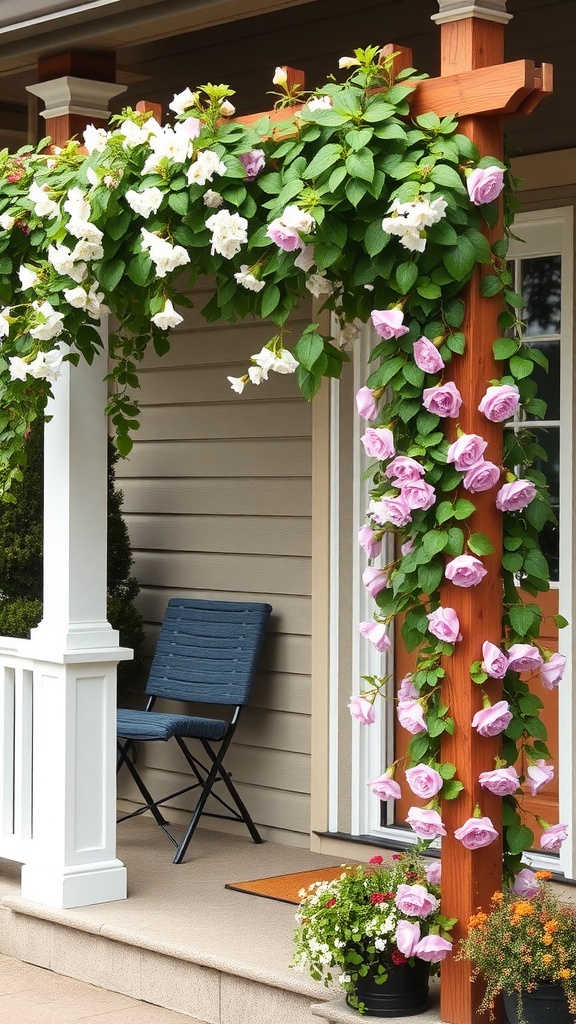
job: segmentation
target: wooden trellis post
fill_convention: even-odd
[[[468,523],[472,532],[479,531],[489,536],[495,552],[483,559],[489,574],[474,589],[447,587],[442,603],[457,610],[463,638],[446,664],[446,700],[457,725],[453,736],[445,735],[441,760],[455,763],[464,789],[458,798],[445,804],[442,815],[448,835],[442,840],[442,876],[444,912],[459,919],[455,939],[462,935],[469,917],[480,906],[486,907],[502,879],[502,842],[469,852],[454,837],[454,830],[472,816],[477,803],[501,834],[502,826],[501,799],[481,789],[478,782],[479,772],[492,769],[499,744],[497,736],[492,740],[481,737],[471,727],[472,716],[481,706],[481,691],[470,681],[469,666],[480,658],[484,640],[499,644],[502,637],[502,604],[501,581],[502,533],[501,514],[496,510],[493,491],[474,495],[477,511]],[[504,28],[510,16],[506,12],[506,0],[478,0],[473,4],[449,0],[439,0],[440,13],[433,18],[441,25],[441,77],[420,83],[411,106],[412,115],[432,110],[440,116],[455,114],[459,118],[460,130],[476,144],[481,154],[503,159],[503,122],[506,117],[527,114],[552,88],[552,67],[537,68],[528,60],[504,64]],[[453,360],[448,368],[464,399],[459,423],[464,432],[479,434],[488,440],[487,458],[501,465],[503,430],[501,424],[490,423],[477,409],[491,378],[500,379],[503,369],[493,359],[492,343],[500,335],[497,320],[502,307],[500,298],[481,298],[479,286],[482,275],[490,269],[477,271],[467,288],[464,330],[467,343],[465,355]],[[477,1007],[482,993],[470,981],[470,964],[449,959],[442,966],[441,1019],[449,1024],[471,1024],[478,1019]],[[499,682],[490,681],[492,701],[499,700]],[[501,222],[493,229],[496,236],[501,233]],[[399,58],[404,66],[407,55],[403,52]]]

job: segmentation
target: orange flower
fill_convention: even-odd
[[[523,901],[517,901],[513,903],[511,909],[513,914],[519,917],[528,916],[532,915],[534,912],[534,908],[532,904],[525,900]]]
[[[470,917],[468,923],[468,929],[470,930],[477,929],[475,928],[481,929],[488,919],[487,914],[479,910],[478,913]]]
[[[549,945],[553,943],[553,936],[547,932],[544,935],[542,940],[545,945]]]
[[[543,869],[535,872],[535,878],[541,880],[546,880],[552,878],[552,872]]]
[[[496,904],[500,904],[502,902],[504,895],[502,891],[496,891],[493,895],[491,899],[492,902]]]
[[[559,923],[556,919],[551,919],[544,924],[544,928],[546,932],[553,933],[557,931],[559,927]]]
[[[542,963],[548,966],[553,962],[553,956],[549,953],[545,953],[542,957]]]
[[[572,971],[568,969],[564,968],[565,969],[561,969],[558,973],[558,977],[564,979],[568,979],[573,976],[572,975]]]

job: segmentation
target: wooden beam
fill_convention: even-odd
[[[440,116],[453,115],[464,117],[469,115],[506,117],[519,114],[528,99],[532,110],[551,89],[549,65],[545,71],[536,68],[534,61],[520,60],[499,66],[496,75],[493,67],[481,68],[421,82],[411,103],[411,112],[415,115],[433,110]]]

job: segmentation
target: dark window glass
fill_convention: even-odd
[[[561,261],[560,256],[547,256],[543,257],[524,259],[521,263],[521,292],[525,305],[521,313],[525,326],[526,337],[540,335],[560,334]]]
[[[548,359],[549,367],[548,371],[536,364],[532,372],[532,377],[536,381],[538,389],[538,397],[546,402],[547,407],[544,419],[548,420],[560,420],[560,340],[538,342],[526,343],[528,349],[538,348]],[[525,418],[530,419],[529,413]]]
[[[548,484],[551,507],[558,521],[559,514],[560,476],[560,453],[559,449],[560,439],[558,428],[535,428],[531,425],[530,429],[534,434],[538,443],[546,452],[549,460],[538,459],[533,467],[545,475]],[[555,582],[559,581],[559,531],[558,524],[546,523],[539,536],[541,549],[548,562],[551,581]]]

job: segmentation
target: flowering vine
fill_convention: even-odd
[[[47,141],[0,157],[0,490],[9,499],[11,481],[21,476],[30,422],[43,411],[64,360],[92,359],[103,347],[98,323],[111,313],[109,412],[119,453],[128,455],[138,423],[138,367],[149,344],[162,356],[198,277],[210,275],[214,292],[202,312],[206,320],[270,319],[273,335],[240,377],[228,377],[235,393],[264,382],[272,372],[295,373],[303,396],[312,400],[323,377],[338,377],[360,323],[371,323],[378,337],[369,378],[357,396],[358,412],[367,422],[362,444],[373,463],[370,501],[359,539],[369,559],[363,579],[378,608],[372,621],[361,624],[361,634],[381,652],[390,648],[389,623],[401,614],[406,647],[418,651],[416,670],[401,683],[397,697],[397,718],[412,735],[406,766],[408,785],[428,806],[411,809],[408,820],[420,838],[442,835],[441,800],[456,798],[462,787],[454,765],[440,763],[440,737],[455,727],[440,692],[447,661],[462,637],[456,610],[440,602],[440,586],[474,587],[483,579],[489,538],[466,529],[477,493],[491,490],[504,520],[504,618],[500,645],[487,640],[470,670],[471,686],[501,678],[504,698],[493,706],[487,696],[473,724],[480,735],[502,735],[501,758],[479,783],[504,797],[507,868],[515,870],[534,837],[519,815],[519,785],[536,791],[552,777],[539,699],[524,680],[525,673],[538,671],[545,687],[559,684],[564,660],[538,643],[541,613],[536,604],[520,604],[516,583],[533,596],[547,587],[548,571],[537,534],[552,517],[544,478],[533,466],[543,452],[526,429],[506,431],[503,465],[491,461],[488,441],[458,428],[463,396],[443,372],[465,352],[463,289],[479,265],[492,268],[483,278],[482,294],[505,299],[493,356],[503,364],[500,378],[479,383],[478,410],[489,422],[504,423],[523,411],[537,418],[545,412],[530,373],[546,359],[536,348],[523,348],[519,306],[506,265],[507,237],[490,244],[483,229],[496,223],[498,198],[503,189],[508,221],[513,207],[513,182],[504,163],[480,153],[451,116],[410,115],[410,96],[423,76],[408,68],[395,75],[393,55],[381,59],[377,47],[369,47],[339,61],[348,77],[305,94],[278,68],[272,78],[284,120],[235,121],[229,86],[207,84],[175,95],[169,125],[128,109],[113,119],[110,131],[91,127],[60,151],[47,149]],[[338,341],[311,322],[290,347],[286,322],[303,294],[313,294],[339,325]],[[457,832],[470,848],[492,841],[494,829],[479,809]],[[351,699],[351,712],[365,724],[375,720],[374,702],[383,682],[371,679],[369,689]],[[393,765],[371,786],[383,800],[398,796]],[[399,546],[386,565],[376,565],[388,533]],[[546,828],[542,844],[556,849],[565,826]],[[524,777],[515,770],[520,745],[529,766]],[[445,424],[452,423],[455,439],[449,444]]]

